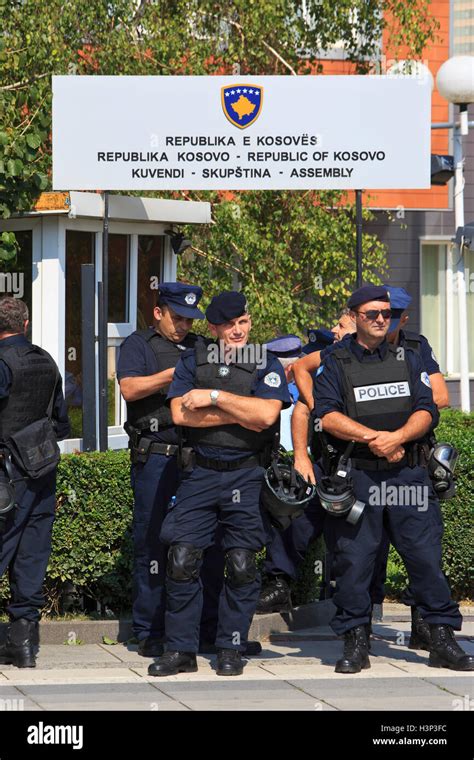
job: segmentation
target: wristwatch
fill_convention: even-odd
[[[218,399],[220,394],[220,391],[218,390],[212,390],[210,393],[211,403],[212,405],[217,406]]]

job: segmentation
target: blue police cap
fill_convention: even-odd
[[[192,319],[204,319],[204,313],[196,307],[202,296],[202,289],[198,286],[175,282],[168,282],[159,284],[158,292],[158,296],[163,304],[169,305],[172,310],[180,316]]]
[[[206,310],[206,317],[209,322],[214,325],[219,325],[241,316],[248,311],[246,298],[243,293],[235,291],[223,291],[212,299]]]
[[[348,300],[347,305],[348,309],[353,309],[358,306],[371,301],[385,301],[390,302],[390,297],[387,288],[384,286],[368,285],[357,289],[351,295]]]
[[[321,351],[334,342],[334,335],[330,330],[323,328],[308,328],[307,332],[308,338],[308,343],[302,348],[302,353],[309,354],[315,351]]]
[[[301,340],[296,334],[290,334],[282,336],[273,339],[264,344],[263,345],[270,351],[280,358],[286,358],[298,356],[300,355],[302,346]]]
[[[392,311],[392,316],[389,329],[389,332],[393,332],[398,328],[403,311],[407,309],[412,301],[411,297],[405,289],[401,287],[396,287],[388,285],[384,285],[390,297],[390,303]]]

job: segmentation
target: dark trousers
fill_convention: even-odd
[[[140,640],[150,637],[159,638],[164,636],[164,622],[166,603],[165,581],[168,546],[160,538],[160,532],[167,512],[171,497],[175,495],[178,487],[179,473],[175,456],[170,457],[160,454],[151,454],[146,464],[131,465],[131,481],[134,494],[133,534],[134,554],[133,579],[133,631],[136,638]],[[218,597],[223,584],[224,568],[224,557],[221,547],[216,543],[208,549],[204,564],[205,589],[201,636],[203,640],[213,642],[216,634]]]
[[[170,544],[182,544],[204,550],[213,545],[218,524],[222,532],[222,544],[225,551],[236,548],[257,552],[264,545],[265,535],[259,505],[259,496],[264,470],[260,467],[236,470],[229,472],[218,472],[197,466],[192,472],[184,476],[177,492],[176,504],[166,518],[161,535],[163,540]],[[203,577],[197,577],[193,580],[174,580],[168,573],[167,582],[166,642],[169,650],[198,652],[199,626],[203,604]],[[249,627],[256,608],[260,586],[258,574],[255,579],[237,586],[226,577],[219,599],[218,624],[215,645],[220,648],[232,648],[245,651]]]
[[[11,597],[7,610],[11,620],[22,618],[32,621],[39,621],[44,603],[43,586],[51,550],[52,530],[55,512],[56,473],[54,472],[36,480],[28,479],[15,482],[15,495],[18,506],[8,514],[3,535],[0,539],[0,576],[8,569]],[[15,477],[22,477],[20,471],[13,466]],[[0,470],[0,479],[5,480],[4,473]]]
[[[426,469],[402,467],[391,471],[379,472],[352,471],[355,493],[358,499],[366,504],[365,510],[357,525],[352,525],[342,519],[328,517],[325,523],[325,540],[334,558],[333,569],[336,580],[336,592],[333,599],[338,611],[330,625],[339,636],[357,625],[368,623],[371,609],[370,585],[385,523],[389,538],[406,565],[413,599],[425,621],[429,623],[450,625],[458,631],[461,627],[462,619],[458,606],[451,598],[449,586],[441,569],[441,552],[442,522],[439,505]]]

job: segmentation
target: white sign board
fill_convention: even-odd
[[[54,190],[293,189],[363,189],[430,188],[430,145],[431,91],[428,81],[408,76],[291,76],[231,77],[209,76],[53,76],[53,186]]]

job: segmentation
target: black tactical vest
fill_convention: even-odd
[[[226,391],[236,395],[245,396],[252,396],[254,386],[258,371],[256,363],[237,363],[228,365],[208,361],[209,354],[206,346],[199,346],[195,348],[196,362],[196,369],[195,388],[200,389],[213,389]],[[235,448],[252,452],[257,452],[263,449],[266,444],[273,442],[274,434],[279,432],[279,419],[275,424],[261,432],[251,431],[237,424],[224,425],[206,428],[186,428],[186,440],[191,446],[204,445],[227,448]]]
[[[150,428],[152,420],[157,420],[159,429],[168,428],[173,425],[170,409],[165,403],[170,384],[151,395],[135,401],[127,402],[127,421],[134,427],[141,431]],[[155,355],[157,367],[156,373],[175,367],[186,349],[193,348],[198,340],[198,336],[190,332],[181,343],[177,344],[164,338],[152,328],[135,332],[149,344]]]
[[[4,442],[12,435],[46,416],[59,374],[55,362],[49,354],[38,346],[29,343],[25,345],[0,347],[0,357],[9,368],[12,374],[12,381],[8,397],[0,399],[0,441]]]
[[[361,361],[347,348],[343,347],[332,352],[342,371],[344,390],[344,414],[359,423],[375,430],[395,431],[404,425],[411,415],[413,406],[411,382],[407,358],[400,358],[396,347],[389,345],[384,359],[380,361]],[[357,443],[353,452],[353,457],[368,459],[377,459],[366,444]],[[347,442],[328,435],[328,440],[339,452],[347,447]]]

